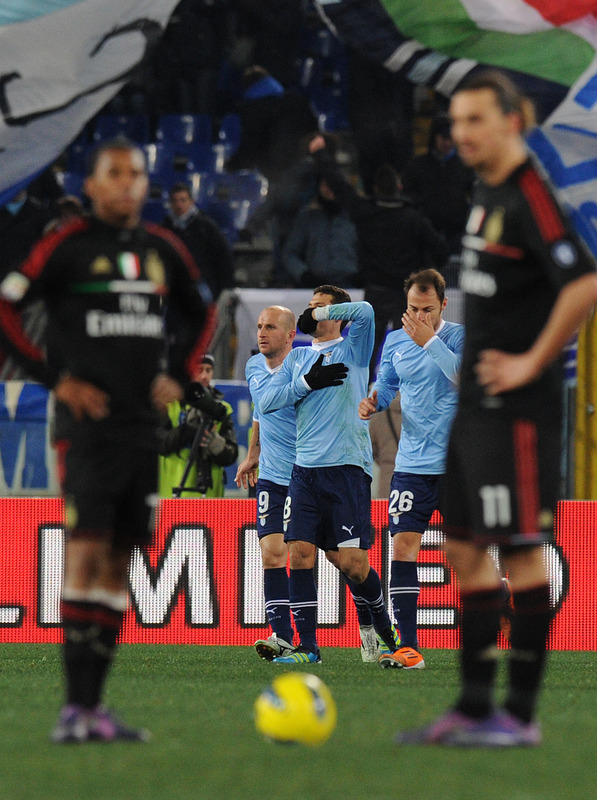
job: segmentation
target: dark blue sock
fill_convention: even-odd
[[[264,586],[265,606],[268,622],[273,632],[291,645],[294,637],[290,616],[288,574],[286,568],[281,568],[269,568],[264,570]]]
[[[370,568],[369,572],[365,580],[361,583],[351,582],[351,586],[354,596],[361,598],[365,601],[370,611],[372,624],[374,625],[376,632],[380,633],[392,625],[388,614],[379,576],[373,568]]]
[[[390,595],[395,618],[401,635],[401,645],[418,649],[417,624],[417,606],[420,589],[416,562],[402,561],[391,561]]]
[[[358,590],[355,590],[355,584],[343,573],[341,573],[351,593],[357,614],[358,622],[359,626],[369,626],[373,625],[370,609],[365,599],[358,594]]]
[[[317,653],[318,649],[316,636],[317,614],[317,592],[313,569],[291,569],[289,576],[289,588],[290,606],[301,645],[311,652]]]

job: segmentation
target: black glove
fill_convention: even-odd
[[[309,307],[300,315],[297,321],[297,326],[301,332],[307,334],[311,334],[315,331],[317,327],[318,321],[313,319],[312,312],[313,309]]]
[[[316,390],[332,386],[341,386],[348,373],[348,367],[343,363],[335,363],[324,366],[323,363],[324,354],[322,353],[312,366],[309,372],[304,375],[305,380],[311,389]]]

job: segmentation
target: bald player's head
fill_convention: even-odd
[[[294,313],[289,308],[279,305],[273,305],[263,310],[278,315],[281,324],[288,330],[296,330],[296,321]]]
[[[280,363],[291,349],[296,332],[296,323],[294,313],[289,309],[282,306],[274,305],[264,309],[259,316],[257,325],[258,345],[259,351],[265,356],[268,361],[276,361]]]

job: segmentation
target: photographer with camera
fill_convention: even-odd
[[[158,433],[159,465],[159,486],[160,496],[165,498],[178,497],[224,497],[225,467],[233,464],[237,460],[238,448],[232,417],[232,407],[223,400],[223,393],[211,386],[214,370],[214,357],[206,353],[193,375],[194,381],[185,388],[183,400],[171,402],[167,408],[167,415]]]

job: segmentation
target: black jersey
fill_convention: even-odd
[[[0,346],[8,350],[34,378],[52,387],[64,372],[89,382],[107,392],[110,398],[110,414],[105,420],[94,422],[88,419],[76,424],[66,407],[58,406],[56,416],[57,436],[71,435],[76,430],[104,435],[137,435],[156,423],[150,400],[150,387],[153,380],[164,368],[184,385],[189,379],[190,360],[205,350],[212,332],[213,311],[205,306],[196,288],[199,275],[187,250],[174,235],[158,226],[145,223],[133,230],[118,229],[92,217],[74,223],[65,230],[42,239],[18,272],[8,275],[0,287],[3,298],[0,313]],[[46,357],[29,343],[23,333],[14,301],[43,298],[47,309]],[[176,306],[184,335],[177,336],[177,345],[166,355],[164,328],[164,308],[171,303]]]
[[[529,159],[512,173],[505,182],[495,187],[480,183],[476,188],[464,238],[460,286],[465,294],[465,341],[461,373],[460,410],[487,409],[512,417],[544,419],[558,418],[561,398],[561,360],[555,363],[544,372],[538,380],[524,387],[493,397],[486,396],[477,382],[474,367],[482,349],[496,349],[518,354],[529,349],[545,325],[561,288],[566,284],[595,269],[595,263],[577,236],[534,163]]]

